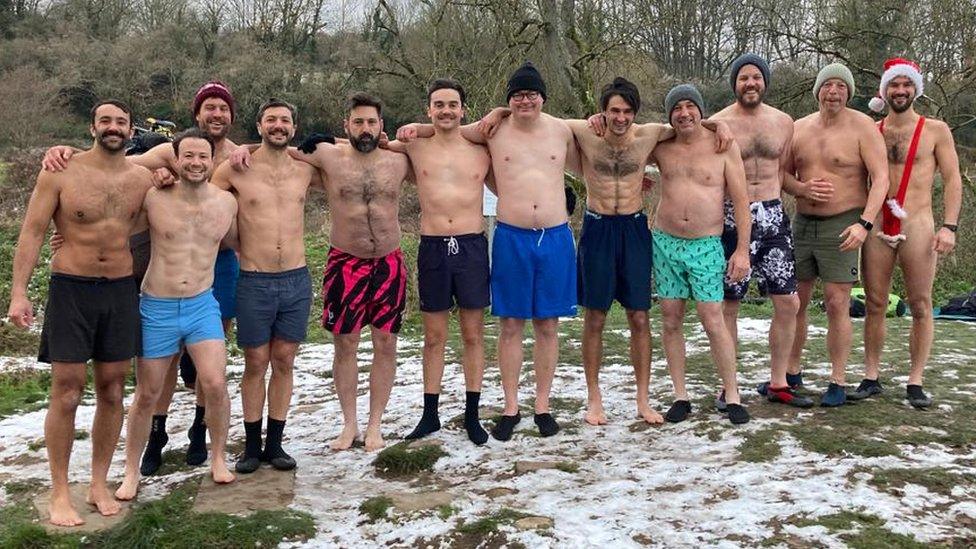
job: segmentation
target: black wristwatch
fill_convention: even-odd
[[[864,219],[865,218],[858,218],[858,223],[868,231],[871,231],[873,227],[873,223]]]
[[[954,224],[944,223],[941,227],[949,229],[951,232],[956,233],[958,229],[958,225]]]

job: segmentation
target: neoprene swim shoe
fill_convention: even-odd
[[[842,386],[832,382],[828,386],[828,388],[821,397],[820,405],[823,407],[838,407],[844,405],[847,399],[843,386]]]
[[[847,399],[854,401],[864,400],[865,399],[872,396],[881,394],[884,390],[879,380],[862,379],[856,390],[847,394]]]

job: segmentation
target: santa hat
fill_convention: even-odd
[[[919,66],[915,62],[902,58],[893,58],[888,60],[884,64],[884,71],[881,77],[878,96],[872,98],[869,102],[869,108],[874,111],[879,113],[883,111],[886,103],[885,96],[886,89],[889,83],[895,78],[901,76],[909,78],[913,83],[916,89],[916,97],[922,96],[924,92],[924,81]]]

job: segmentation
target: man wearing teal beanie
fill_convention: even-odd
[[[786,190],[797,197],[793,231],[800,306],[788,368],[789,374],[798,375],[807,333],[807,310],[817,277],[824,282],[824,296],[828,317],[827,346],[832,368],[829,384],[821,399],[821,407],[842,406],[846,401],[845,372],[851,348],[852,328],[849,312],[851,288],[859,279],[859,251],[878,217],[888,190],[889,181],[884,140],[870,117],[846,106],[855,90],[853,77],[849,69],[837,63],[826,66],[819,72],[813,90],[819,105],[819,110],[797,121],[791,146],[792,162],[787,167]],[[810,190],[824,182],[830,182],[826,189]]]

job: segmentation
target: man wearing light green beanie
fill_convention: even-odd
[[[814,96],[819,99],[819,93],[822,86],[829,80],[835,79],[843,82],[846,86],[848,91],[847,101],[848,103],[855,92],[855,84],[853,76],[850,70],[844,65],[840,63],[831,63],[822,68],[819,72],[816,79],[813,90]]]
[[[792,162],[786,168],[785,190],[796,196],[796,215],[793,221],[794,252],[800,302],[795,335],[787,370],[795,379],[799,378],[801,355],[806,344],[807,328],[807,310],[817,278],[822,279],[828,319],[827,347],[832,367],[829,384],[821,399],[821,406],[830,407],[841,406],[846,402],[845,373],[851,347],[852,327],[849,313],[851,288],[859,279],[859,251],[879,214],[889,186],[888,170],[884,140],[870,117],[847,106],[856,89],[850,69],[836,62],[823,67],[817,76],[813,91],[819,106],[819,110],[795,122],[791,151]]]

